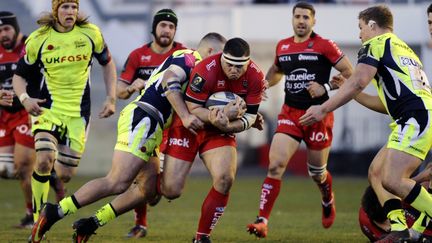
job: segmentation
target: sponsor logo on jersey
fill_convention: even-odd
[[[0,71],[5,71],[7,69],[6,66],[7,65],[0,65]]]
[[[0,59],[4,58],[3,57],[3,54],[0,54]]]
[[[315,80],[315,74],[309,74],[307,69],[305,68],[299,68],[294,70],[288,75],[286,75],[286,80],[289,81],[311,81]]]
[[[305,60],[308,61],[318,61],[318,56],[314,55],[305,55],[301,54],[298,56],[298,60],[301,61]]]
[[[278,58],[279,62],[284,62],[291,61],[291,57],[289,56],[281,56]]]
[[[86,47],[84,46],[86,46],[86,42],[84,41],[79,40],[74,42],[76,48]]]
[[[197,93],[201,92],[203,87],[205,83],[205,81],[202,77],[197,74],[196,73],[190,85],[190,87],[192,91]]]
[[[141,68],[138,70],[138,74],[141,76],[145,76],[145,79],[147,79],[152,73],[154,69],[157,69],[154,67],[149,67],[145,68]]]
[[[421,67],[421,65],[415,60],[409,57],[400,56],[399,58],[400,60],[400,64],[403,66],[408,66]]]
[[[224,87],[225,85],[225,80],[218,80],[217,83],[217,87]]]
[[[142,55],[141,58],[141,60],[142,62],[147,61],[147,62],[151,60],[151,55],[147,55],[146,57],[146,55]]]
[[[209,64],[206,65],[206,68],[209,72],[211,69],[211,68],[216,66],[216,60],[212,60]]]
[[[289,44],[285,44],[281,46],[281,50],[287,50],[288,49],[290,45]]]
[[[278,123],[278,125],[286,125],[293,126],[295,125],[294,122],[290,121],[292,120],[286,119],[282,119],[277,121]]]
[[[169,146],[179,146],[187,148],[189,148],[189,139],[185,138],[170,138],[169,141]]]
[[[58,57],[46,58],[45,61],[46,63],[51,64],[53,63],[54,64],[68,62],[74,62],[85,61],[89,61],[89,59],[88,55],[82,54],[76,54],[78,55],[74,55]]]

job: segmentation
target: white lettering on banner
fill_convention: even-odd
[[[325,134],[321,132],[315,133],[314,131],[311,135],[311,137],[309,139],[312,141],[320,142],[328,140],[328,136],[326,132]]]
[[[174,146],[179,146],[189,148],[189,139],[185,138],[179,138],[181,139],[175,138],[170,138],[169,141],[169,146],[176,145]]]

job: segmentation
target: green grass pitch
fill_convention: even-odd
[[[336,198],[337,216],[334,225],[328,230],[321,227],[321,215],[320,198],[318,189],[310,179],[286,176],[283,182],[279,198],[276,203],[269,222],[269,233],[267,238],[258,240],[246,232],[246,224],[254,221],[258,211],[259,193],[263,177],[247,177],[238,177],[231,191],[229,203],[224,215],[219,222],[212,234],[211,238],[214,243],[254,242],[261,243],[286,242],[315,242],[336,243],[347,242],[351,243],[360,242],[364,243],[369,241],[362,234],[358,225],[358,209],[363,191],[367,184],[367,178],[345,178],[335,177],[333,181]],[[195,232],[200,214],[201,205],[211,185],[210,179],[204,176],[190,177],[181,199],[170,202],[164,199],[155,207],[150,207],[148,216],[149,228],[147,237],[143,239],[126,239],[124,236],[133,224],[133,213],[128,213],[121,216],[98,230],[96,235],[89,239],[93,242],[190,242]],[[18,223],[24,212],[24,205],[17,181],[9,180],[0,180],[0,242],[25,242],[31,230],[13,229],[13,225]],[[48,232],[47,242],[55,243],[60,242],[71,242],[72,229],[71,224],[79,218],[91,216],[96,209],[109,200],[105,199],[93,205],[80,209],[77,214],[69,216],[58,223]],[[85,177],[76,177],[67,185],[69,194],[91,178]],[[53,194],[51,190],[50,201],[53,201]]]

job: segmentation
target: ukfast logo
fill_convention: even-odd
[[[170,138],[169,141],[169,146],[179,146],[189,148],[189,139],[185,138]]]

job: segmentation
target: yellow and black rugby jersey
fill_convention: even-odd
[[[154,110],[155,118],[161,120],[161,123],[167,127],[170,123],[172,112],[172,107],[165,95],[166,88],[162,84],[163,74],[171,65],[175,65],[181,68],[185,72],[185,76],[184,80],[178,80],[184,90],[190,78],[191,72],[195,65],[203,59],[198,52],[187,49],[176,51],[170,56],[156,69],[153,72],[146,84],[145,88],[141,91],[141,95],[136,98],[135,103],[137,102]]]
[[[89,78],[93,54],[97,57],[99,62],[103,65],[109,62],[110,58],[102,35],[98,27],[92,24],[86,24],[81,26],[75,26],[71,31],[64,33],[57,32],[54,28],[40,28],[32,33],[26,41],[26,53],[24,57],[25,64],[30,66],[36,64],[41,66],[44,75],[43,86],[39,98],[48,100],[42,106],[50,109],[55,112],[74,117],[80,117],[90,114],[90,82]]]
[[[391,117],[395,120],[399,118],[406,112],[410,112],[420,110],[432,110],[432,97],[430,85],[424,72],[422,63],[414,52],[407,44],[392,33],[385,33],[371,39],[364,43],[358,54],[358,63],[362,63],[373,66],[377,68],[377,72],[374,78],[373,82],[377,88],[379,96]]]

